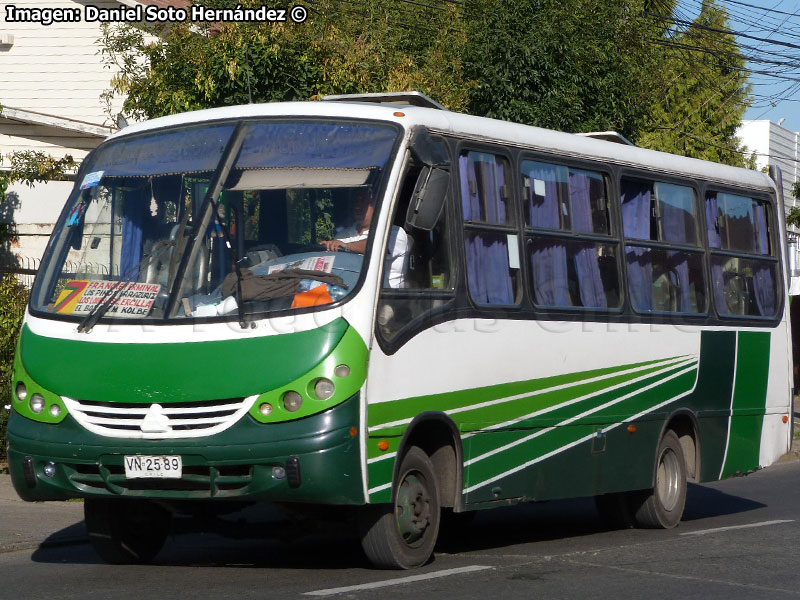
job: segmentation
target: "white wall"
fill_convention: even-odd
[[[108,87],[114,71],[104,68],[97,41],[101,36],[100,24],[86,22],[54,24],[47,26],[36,23],[9,23],[5,21],[5,5],[13,2],[2,2],[0,13],[0,33],[14,35],[14,45],[0,47],[0,104],[15,108],[29,110],[103,126],[107,118],[99,95]],[[79,8],[82,14],[86,3],[69,0],[14,0],[13,4],[19,8]],[[101,8],[117,8],[120,3],[107,0],[98,0],[91,3]],[[121,102],[117,101],[115,110],[119,110]]]
[[[73,186],[73,182],[49,182],[36,184],[32,187],[19,183],[11,185],[8,190],[6,203],[0,204],[0,223],[12,224],[17,239],[0,247],[0,262],[9,263],[0,266],[11,266],[15,264],[24,268],[35,268],[35,262],[41,258],[49,237]]]

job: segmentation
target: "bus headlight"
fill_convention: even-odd
[[[29,403],[31,411],[37,414],[41,413],[44,409],[46,403],[44,397],[40,394],[36,393],[31,396]]]
[[[18,382],[15,392],[16,392],[16,396],[20,401],[24,401],[27,396],[27,388],[23,382]]]
[[[284,393],[282,400],[285,409],[290,412],[295,412],[301,408],[302,404],[302,398],[300,394],[291,390]]]
[[[334,394],[335,390],[335,386],[332,381],[326,378],[321,378],[316,381],[314,387],[314,391],[317,397],[322,400],[327,400]]]

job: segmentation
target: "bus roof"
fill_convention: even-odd
[[[132,125],[113,135],[110,139],[165,127],[228,119],[267,116],[356,118],[381,120],[395,122],[409,129],[415,126],[424,126],[434,132],[457,135],[468,139],[508,144],[568,157],[600,160],[618,165],[642,168],[667,174],[688,175],[710,181],[765,190],[776,190],[775,185],[767,175],[757,171],[655,151],[593,138],[499,120],[416,106],[337,101],[333,102],[312,101],[308,102],[283,102],[245,105],[208,109],[162,117]]]

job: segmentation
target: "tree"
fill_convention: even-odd
[[[755,167],[752,158],[748,156],[735,134],[749,102],[750,87],[743,69],[745,62],[733,34],[728,29],[728,12],[713,0],[704,0],[700,14],[687,29],[673,32],[664,39],[663,47],[666,51],[658,78],[653,81],[659,92],[659,98],[637,143],[645,147],[737,166]]]
[[[463,32],[458,32],[458,7],[444,0],[432,0],[420,5],[377,0],[360,6],[337,0],[317,0],[309,19],[303,25],[231,22],[201,26],[189,23],[156,26],[148,29],[129,25],[106,26],[101,43],[106,62],[119,70],[112,82],[113,91],[127,96],[122,110],[133,117],[148,118],[189,110],[241,103],[312,99],[324,94],[368,92],[392,89],[419,89],[436,97],[454,109],[465,109],[468,89],[458,78]],[[234,8],[239,1],[219,0],[203,3],[210,8]],[[261,5],[255,2],[240,2],[244,7]]]
[[[571,132],[614,130],[634,138],[652,102],[651,75],[662,51],[651,43],[663,28],[658,20],[647,16],[645,9],[652,9],[652,3],[642,0],[470,0],[467,9],[468,45],[465,63],[465,77],[478,81],[470,96],[470,109],[472,113]],[[673,10],[669,1],[666,10]]]

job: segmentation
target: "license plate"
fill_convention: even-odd
[[[182,475],[182,460],[181,456],[156,456],[144,455],[142,456],[124,456],[125,475],[127,479],[144,478],[160,478],[179,479]]]

